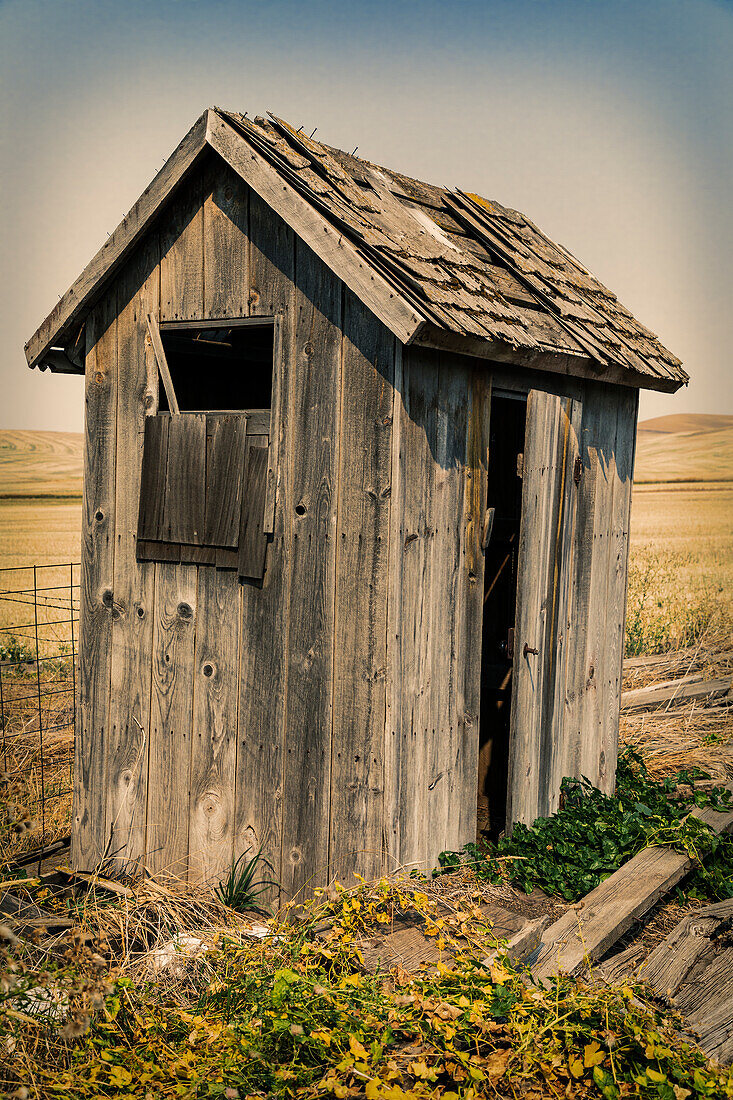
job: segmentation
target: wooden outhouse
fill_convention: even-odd
[[[585,775],[606,791],[613,787],[617,748],[632,473],[639,388],[674,391],[688,379],[677,360],[580,264],[518,212],[472,194],[431,186],[316,142],[281,121],[209,109],[201,116],[142,196],[26,346],[29,365],[85,374],[85,455],[73,855],[77,868],[111,862],[216,883],[241,852],[263,850],[287,898],[337,877],[435,865],[439,852],[554,811],[563,775]]]

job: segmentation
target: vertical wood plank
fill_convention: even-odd
[[[508,785],[507,828],[519,821],[531,824],[538,815],[547,763],[543,755],[543,729],[544,705],[554,661],[551,643],[555,547],[551,533],[558,523],[558,458],[562,461],[563,450],[560,434],[566,421],[560,398],[534,389],[528,396],[523,473],[522,507],[517,574],[517,594]]]
[[[208,167],[204,175],[203,234],[205,317],[210,318],[232,318],[246,316],[248,312],[247,292],[249,259],[248,222],[248,188],[232,169],[217,157]]]
[[[291,588],[288,608],[289,634],[283,838],[281,881],[286,898],[325,880],[328,870],[329,801],[331,760],[331,710],[334,636],[335,552],[341,341],[341,284],[307,247],[296,241],[298,280],[295,288],[293,369],[290,389],[288,471],[290,484],[291,562]]]
[[[155,565],[155,618],[153,644],[147,820],[147,867],[181,879],[187,877],[194,678],[195,633],[197,596],[197,566],[174,562]],[[204,280],[203,203],[206,166],[202,167],[177,196],[161,226],[160,315],[162,320],[196,320],[204,316]],[[205,424],[203,448],[205,454]]]
[[[283,774],[289,621],[286,612],[290,592],[292,530],[290,512],[290,486],[287,470],[287,443],[289,432],[289,388],[292,376],[294,239],[292,233],[250,192],[250,278],[255,291],[247,289],[252,315],[267,315],[269,311],[282,310],[280,376],[280,421],[277,501],[273,517],[266,572],[262,582],[245,582],[241,587],[242,602],[239,712],[235,812],[235,854],[261,852],[272,868],[271,876],[279,880],[282,850]],[[270,287],[269,295],[263,301],[258,287]],[[262,898],[269,904],[277,900],[275,892]]]
[[[458,809],[457,831],[460,845],[476,836],[477,787],[480,717],[485,554],[482,545],[483,524],[488,492],[488,478],[492,380],[482,365],[466,372],[470,396],[466,463],[465,467],[461,562],[461,571],[457,590],[458,602],[456,614],[460,629],[457,704],[461,771],[457,775],[454,796]],[[459,357],[457,365],[465,369]]]
[[[167,470],[168,438],[169,417],[161,416],[148,416],[145,420],[137,537],[143,540],[161,540],[165,539],[164,520],[165,493]]]
[[[198,571],[198,600],[194,663],[195,667],[191,764],[191,788],[189,834],[189,880],[217,884],[225,877],[231,865],[234,839],[234,807],[237,731],[237,690],[240,622],[239,609],[239,586],[232,575],[222,573],[211,566],[201,566]]]
[[[107,794],[107,807],[110,853],[120,867],[144,856],[148,755],[150,674],[152,656],[154,565],[136,561],[136,538],[145,418],[156,410],[157,378],[152,350],[147,342],[147,314],[158,309],[158,242],[154,235],[146,239],[118,280],[118,425],[116,456],[116,535],[114,599],[112,641],[112,695],[110,715],[109,774]]]
[[[168,542],[200,545],[205,530],[206,498],[206,419],[204,414],[188,414],[171,417],[168,429],[168,449],[164,517],[165,538]]]
[[[207,416],[206,465],[206,495],[204,537],[203,541],[206,546],[236,547],[238,543],[242,493],[242,483],[245,472],[247,419],[240,416]]]
[[[238,572],[240,577],[261,580],[264,574],[267,545],[267,537],[263,531],[264,510],[267,481],[267,437],[260,437],[260,442],[254,442],[259,437],[248,437],[246,470],[244,475],[245,481],[242,490],[241,518],[238,554]]]
[[[395,402],[396,445],[393,449],[393,499],[390,535],[390,595],[388,613],[388,664],[390,671],[386,767],[386,804],[397,859],[403,866],[434,866],[441,849],[463,845],[475,835],[477,725],[480,670],[480,611],[474,607],[483,596],[473,585],[470,574],[483,575],[483,563],[477,560],[485,483],[485,459],[480,458],[489,441],[485,392],[477,396],[482,411],[473,424],[471,371],[460,359],[418,349],[404,351]],[[479,492],[473,493],[474,462],[478,462]]]
[[[403,520],[404,470],[402,460],[403,434],[406,424],[404,347],[398,340],[395,349],[393,414],[390,469],[391,467],[387,610],[387,651],[384,785],[384,828],[389,872],[401,866],[400,803],[401,799],[400,780],[403,710],[402,594],[404,571],[404,525]]]
[[[283,329],[287,319],[282,308],[275,317],[273,339],[273,371],[272,402],[270,414],[270,429],[269,433],[266,496],[263,527],[264,532],[269,535],[274,533],[274,520],[277,497],[281,480],[280,457],[282,430],[282,407],[284,334]]]
[[[249,190],[249,226],[250,242],[249,265],[249,313],[253,316],[273,316],[288,305],[291,285],[295,277],[295,240],[293,232],[281,218],[275,214],[255,192]]]
[[[386,635],[392,423],[394,387],[394,338],[350,292],[346,290],[344,310],[337,548],[329,875],[348,885],[354,872],[368,878],[378,877],[385,868],[384,803],[384,741],[386,697]]]
[[[85,424],[80,601],[78,702],[76,719],[73,807],[72,858],[75,869],[93,869],[106,853],[106,759],[110,696],[111,651],[115,534],[115,468],[117,384],[117,348],[116,293],[113,287],[92,310],[86,321]]]
[[[203,210],[204,168],[197,168],[182,186],[161,221],[160,240],[160,321],[200,319],[203,315],[204,275],[203,250],[204,219]]]
[[[179,879],[186,879],[188,864],[189,792],[191,761],[194,644],[197,595],[197,566],[178,564],[157,564],[156,572],[149,761],[149,780],[147,810],[147,865],[149,870],[166,874]]]

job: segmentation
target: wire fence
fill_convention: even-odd
[[[3,809],[0,815],[0,861],[5,865],[23,861],[70,833],[73,766],[73,735],[75,719],[79,601],[79,563],[0,568],[0,750],[4,775]]]

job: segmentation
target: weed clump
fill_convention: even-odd
[[[562,779],[560,810],[551,817],[538,819],[531,827],[517,823],[510,838],[503,838],[496,844],[466,845],[462,852],[441,852],[439,874],[469,863],[478,877],[497,883],[504,878],[528,893],[535,887],[574,903],[646,846],[662,844],[684,852],[699,863],[701,854],[714,851],[724,858],[726,850],[708,827],[688,814],[690,800],[697,806],[730,809],[730,792],[722,787],[700,790],[694,784],[710,777],[699,768],[687,769],[663,780],[651,779],[641,755],[628,748],[619,755],[615,794],[607,795],[592,786],[588,780]],[[699,889],[713,890],[716,897],[723,886],[713,884],[716,873],[701,867],[698,872]],[[692,791],[690,798],[674,798],[678,786]],[[719,864],[717,878],[725,877]]]

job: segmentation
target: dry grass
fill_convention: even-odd
[[[697,644],[703,636],[733,648],[733,487],[640,487],[633,491],[626,650],[627,655],[675,650]]]
[[[12,821],[4,811],[0,819],[0,867],[6,866],[42,844],[49,844],[69,834],[71,819],[73,748],[73,686],[71,661],[62,659],[41,665],[40,679],[35,664],[3,670],[3,727],[0,731],[0,759],[3,771],[12,778],[12,804],[16,809],[13,816],[32,824],[32,828],[21,828],[18,820]],[[41,694],[40,710],[42,734],[39,728],[39,678]]]
[[[0,497],[16,496],[81,496],[83,434],[77,433],[1,429],[0,434]]]

